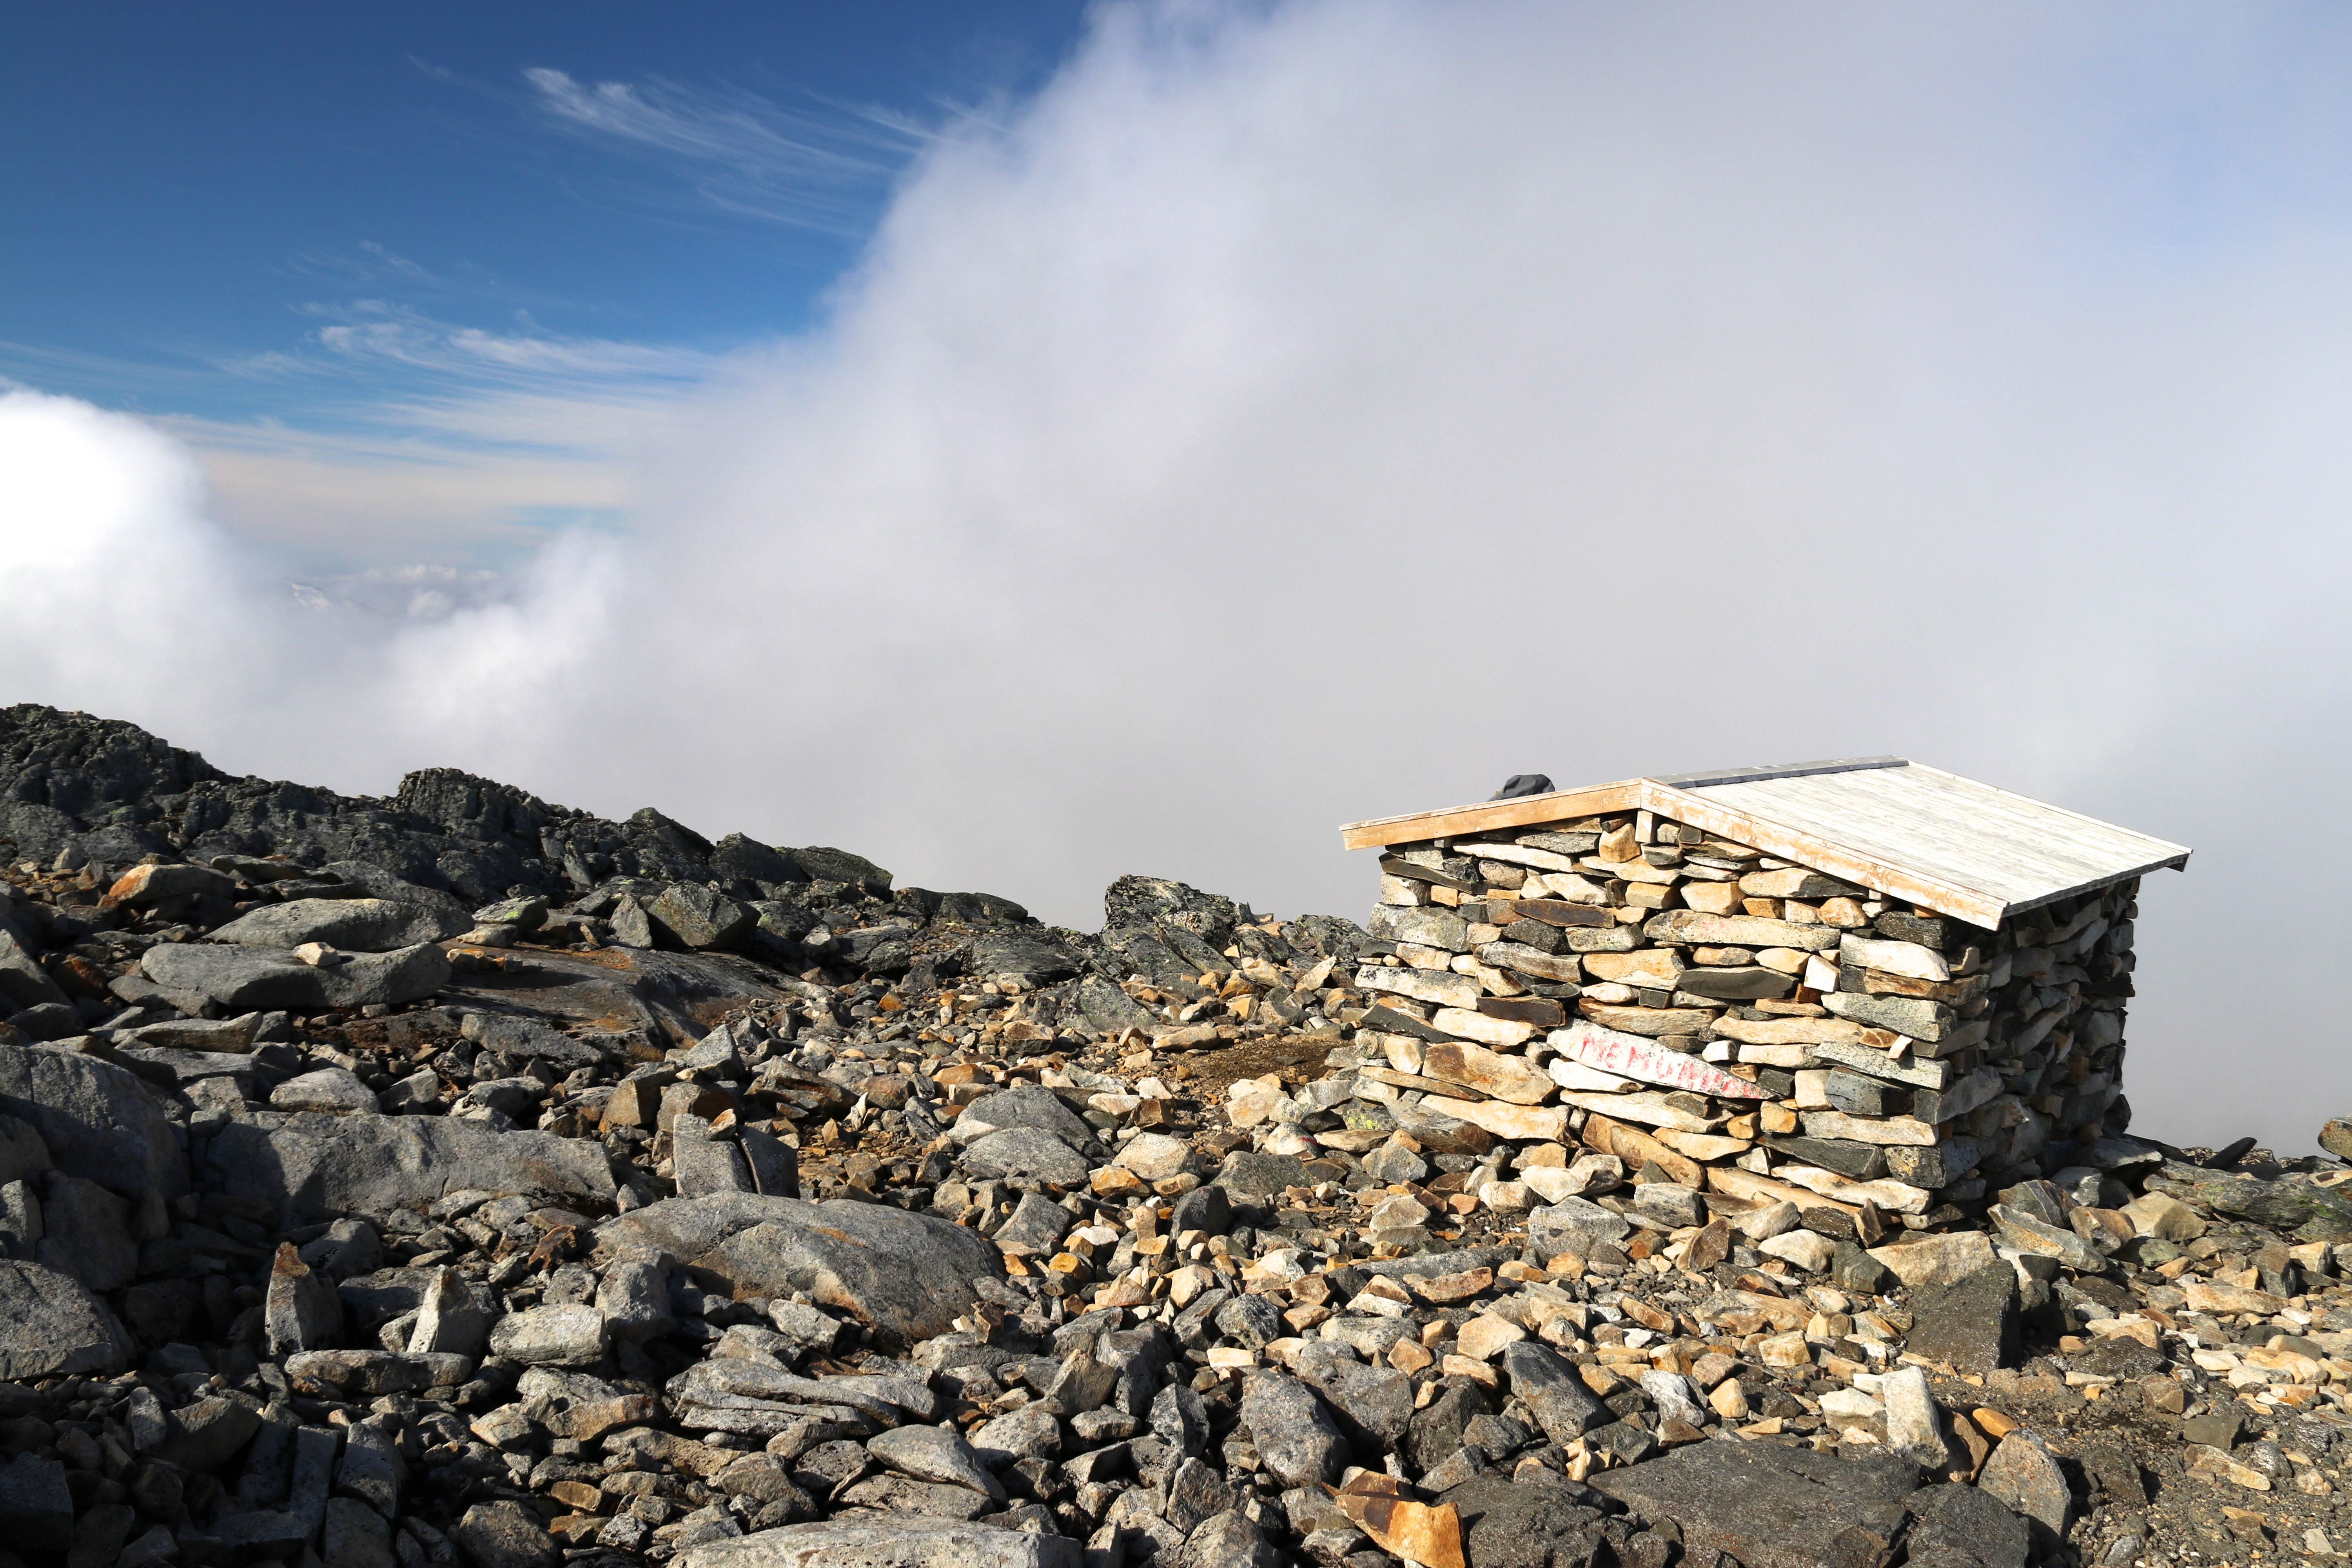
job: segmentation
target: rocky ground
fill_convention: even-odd
[[[1434,1568],[2235,1563],[2352,1548],[2339,1504],[2352,1382],[2352,1167],[2118,1137],[2048,1150],[2042,1177],[1920,1216],[1698,1188],[1664,1153],[1643,1163],[1433,1116],[1357,1029],[1381,946],[1344,919],[1276,921],[1171,881],[1127,877],[1109,889],[1099,934],[1045,929],[1004,898],[910,889],[854,854],[703,838],[652,811],[610,824],[461,773],[422,773],[384,801],[226,776],[131,727],[26,706],[0,712],[0,827],[11,840],[0,953],[0,1563],[181,1563],[1047,1565],[1419,1563]]]

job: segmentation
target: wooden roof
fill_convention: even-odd
[[[1341,830],[1348,849],[1468,837],[1581,817],[1643,810],[1990,930],[2009,915],[2165,867],[2183,868],[2191,851],[2182,847],[1891,755],[1745,768],[1641,779],[1349,824]]]

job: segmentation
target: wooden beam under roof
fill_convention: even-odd
[[[1632,780],[1578,790],[1559,791],[1348,824],[1342,826],[1343,847],[1349,850],[1484,833],[1638,808],[1643,780]]]

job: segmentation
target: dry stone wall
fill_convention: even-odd
[[[1752,1198],[1785,1195],[1918,1215],[2023,1178],[2052,1141],[2095,1142],[2128,1121],[2121,1079],[2137,880],[2027,911],[1991,931],[1645,813],[1559,822],[1478,837],[1402,845],[1384,854],[1370,947],[1355,982],[1373,1003],[1360,1028],[1366,1066],[1402,1127],[1469,1123],[1499,1139],[1580,1145],[1657,1180]],[[1531,1195],[1549,1203],[1578,1189],[1564,1174]]]

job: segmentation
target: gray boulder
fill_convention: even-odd
[[[480,1568],[555,1568],[562,1560],[562,1552],[542,1526],[539,1516],[514,1500],[500,1500],[472,1505],[450,1533],[466,1560]]]
[[[278,1110],[295,1112],[312,1111],[339,1115],[377,1111],[376,1093],[349,1069],[331,1066],[289,1079],[271,1092],[268,1102]]]
[[[142,956],[142,973],[169,994],[198,997],[237,1010],[315,1010],[404,1003],[430,995],[448,982],[452,971],[441,949],[427,942],[387,952],[348,955],[344,962],[322,966],[307,965],[269,948],[190,942],[159,944]]]
[[[1052,1089],[1032,1085],[995,1091],[972,1101],[959,1119],[957,1125],[987,1126],[1002,1129],[1022,1127],[1049,1132],[1075,1149],[1086,1145],[1094,1136],[1094,1129]]]
[[[975,1300],[971,1279],[1003,1277],[1002,1255],[989,1238],[947,1221],[884,1205],[841,1200],[817,1203],[739,1192],[659,1202],[601,1224],[596,1232],[598,1259],[666,1252],[690,1268],[718,1275],[738,1298],[789,1299],[796,1290],[807,1290],[817,1304],[846,1311],[885,1337],[908,1345],[947,1332]]]
[[[1611,1418],[1611,1413],[1583,1383],[1578,1370],[1546,1347],[1522,1341],[1504,1347],[1500,1359],[1513,1395],[1527,1405],[1546,1434],[1557,1445],[1565,1446]]]
[[[2020,1357],[2020,1291],[2014,1268],[1999,1260],[1959,1280],[1938,1289],[1914,1291],[1911,1305],[1915,1321],[1906,1337],[1906,1348],[1931,1361],[1947,1362],[1965,1371],[1982,1373],[2014,1364]]]
[[[70,1000],[14,933],[0,929],[0,995],[20,1009],[48,1004],[67,1004]]]
[[[1005,1497],[1004,1489],[961,1436],[950,1428],[913,1425],[891,1428],[868,1440],[866,1447],[870,1457],[899,1474],[918,1481],[962,1487],[1001,1500]]]
[[[1160,1021],[1156,1015],[1131,997],[1116,984],[1098,975],[1086,975],[1072,987],[1065,1005],[1065,1022],[1074,1011],[1094,1032],[1110,1034],[1131,1027],[1146,1031]]]
[[[1688,1445],[1655,1460],[1592,1475],[1590,1483],[1647,1521],[1672,1520],[1680,1529],[1686,1552],[1702,1546],[1737,1558],[1749,1568],[1816,1568],[1823,1563],[1882,1560],[1906,1521],[1906,1500],[1917,1487],[1918,1466],[1891,1455],[1853,1459],[1768,1443],[1706,1442]]]
[[[681,947],[698,952],[731,947],[744,939],[758,921],[754,911],[736,900],[698,883],[673,883],[646,907],[646,912],[659,935]]]
[[[97,1183],[58,1173],[50,1175],[41,1205],[43,1236],[35,1251],[40,1264],[69,1276],[95,1291],[111,1291],[130,1283],[138,1272],[139,1247],[133,1234],[130,1203]]]
[[[394,1208],[418,1208],[450,1193],[467,1191],[541,1196],[568,1206],[610,1207],[615,1190],[609,1163],[601,1144],[544,1132],[495,1130],[486,1123],[446,1118],[270,1113],[233,1121],[214,1135],[206,1158],[207,1174],[227,1195],[268,1203],[289,1227],[356,1214],[379,1222]]]
[[[1262,1463],[1286,1489],[1336,1482],[1348,1461],[1349,1445],[1320,1400],[1307,1386],[1285,1373],[1267,1371],[1254,1376],[1247,1385],[1241,1406],[1241,1421],[1249,1430]]]
[[[315,942],[354,952],[384,952],[453,937],[467,929],[465,923],[450,920],[446,913],[423,905],[365,898],[350,900],[301,899],[256,909],[209,933],[209,942],[287,949]]]
[[[460,1025],[463,1038],[509,1058],[545,1059],[564,1069],[593,1065],[604,1059],[607,1053],[561,1032],[532,1017],[468,1011]]]
[[[971,1143],[963,1152],[962,1161],[967,1172],[983,1178],[1009,1176],[1024,1177],[1059,1186],[1075,1186],[1087,1182],[1091,1168],[1087,1161],[1059,1138],[1035,1128],[1018,1127],[990,1133]]]
[[[94,1295],[75,1280],[40,1265],[20,1261],[0,1261],[0,1381],[25,1382],[60,1376],[110,1376],[123,1370],[131,1352],[131,1343],[120,1322]]]
[[[454,923],[460,932],[472,924],[467,902],[446,892],[403,879],[393,871],[373,862],[345,859],[330,862],[320,868],[320,876],[333,878],[365,897],[419,907],[430,911],[445,924]]]
[[[58,1169],[131,1195],[152,1190],[166,1201],[192,1190],[187,1163],[164,1110],[137,1077],[124,1068],[62,1049],[0,1046],[0,1110],[36,1130]]]
[[[1289,1187],[1311,1185],[1304,1163],[1295,1157],[1247,1150],[1236,1150],[1227,1156],[1213,1184],[1224,1188],[1233,1198],[1253,1203],[1276,1197]]]
[[[1015,981],[1025,986],[1035,986],[1074,977],[1085,967],[1082,957],[1055,942],[1027,931],[999,931],[987,932],[974,942],[969,966],[971,973],[985,981]]]
[[[1221,950],[1232,942],[1235,926],[1244,919],[1242,907],[1228,898],[1198,889],[1178,880],[1129,874],[1119,878],[1107,889],[1104,900],[1107,927],[1150,927],[1164,925],[1182,930]]]
[[[1947,1484],[1926,1488],[1908,1500],[1914,1520],[1906,1540],[1911,1563],[1922,1563],[1934,1559],[1980,1568],[2023,1568],[2032,1559],[2032,1531],[2028,1522],[1990,1495],[1970,1485]]]

